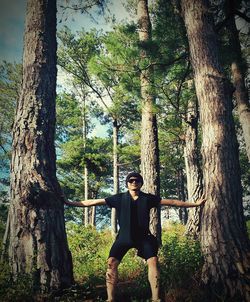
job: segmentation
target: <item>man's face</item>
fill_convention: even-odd
[[[135,177],[132,177],[128,180],[127,185],[129,190],[140,190],[140,189],[142,186],[141,180],[139,178]]]

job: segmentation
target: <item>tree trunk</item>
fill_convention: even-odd
[[[198,110],[197,106],[194,102],[190,101],[188,105],[187,119],[186,120],[187,126],[185,138],[185,146],[184,151],[186,171],[187,182],[188,200],[193,202],[202,196],[202,173],[200,165],[199,157],[198,142]],[[186,234],[191,236],[195,238],[198,238],[200,234],[200,229],[202,208],[199,207],[195,208],[190,208],[188,214],[188,220],[186,226]]]
[[[246,88],[244,78],[245,80],[245,73],[246,67],[242,57],[238,31],[235,23],[234,14],[229,19],[226,26],[228,31],[231,54],[233,58],[231,65],[232,77],[235,88],[235,96],[237,104],[237,109],[245,143],[246,147],[246,150],[249,162],[250,162],[250,107],[248,95],[248,92]],[[227,8],[230,14],[234,11],[233,6],[232,0],[227,1]]]
[[[186,199],[185,193],[184,180],[183,170],[182,169],[178,169],[177,174],[177,181],[178,185],[177,190],[178,199],[181,200],[185,201]],[[179,213],[179,219],[182,224],[186,224],[187,220],[187,209],[185,208],[180,208],[178,209]]]
[[[84,170],[84,200],[88,200],[88,170],[86,165],[85,163]],[[83,212],[84,216],[84,226],[87,227],[89,223],[89,213],[90,211],[88,207],[84,207],[84,214]]]
[[[155,100],[153,92],[153,75],[154,71],[152,66],[146,69],[142,69],[140,77],[141,85],[142,109],[141,136],[141,171],[144,181],[143,190],[146,192],[159,195],[159,159],[158,136],[156,115],[154,111]],[[138,29],[141,48],[141,62],[147,66],[150,61],[150,55],[148,51],[148,45],[151,41],[151,25],[148,10],[148,0],[138,0],[137,15],[138,13]],[[152,209],[150,219],[150,231],[160,239],[160,209]]]
[[[208,0],[182,0],[181,5],[189,42],[191,59],[194,72],[195,85],[200,108],[203,139],[202,144],[204,187],[207,201],[203,210],[201,232],[201,244],[204,256],[204,264],[202,274],[204,282],[212,287],[215,292],[220,295],[224,294],[227,299],[246,301],[250,301],[249,290],[249,248],[249,242],[243,215],[242,196],[239,169],[238,149],[232,113],[232,106],[230,86],[222,72],[218,57],[217,38],[214,31],[212,19],[208,6]]]
[[[24,273],[33,274],[34,286],[39,287],[43,292],[53,289],[57,289],[72,282],[72,264],[71,255],[68,248],[64,220],[64,210],[60,187],[56,177],[56,159],[54,143],[55,125],[56,62],[56,1],[28,0],[27,5],[26,26],[24,42],[23,69],[23,79],[21,95],[17,107],[15,120],[13,128],[13,149],[11,167],[11,194],[10,217],[10,238],[9,253],[10,265],[14,276]]]
[[[90,219],[90,223],[92,226],[96,226],[96,207],[94,206],[93,205]]]
[[[113,178],[114,194],[118,194],[119,192],[119,175],[118,156],[118,138],[119,126],[116,119],[114,119],[113,124]],[[112,208],[111,213],[111,225],[112,235],[114,238],[117,234],[117,216],[116,209]]]
[[[88,135],[87,126],[87,121],[86,106],[86,102],[85,95],[83,95],[82,102],[81,104],[80,102],[81,107],[82,121],[82,135],[83,143],[84,153],[86,153],[87,141],[87,133]],[[84,200],[88,200],[89,195],[88,188],[88,169],[87,164],[85,161],[84,170]],[[87,207],[84,207],[83,210],[83,224],[86,228],[89,224],[91,224],[92,219],[92,215],[90,215],[91,211],[91,209]],[[82,88],[82,92],[83,94],[83,90]]]

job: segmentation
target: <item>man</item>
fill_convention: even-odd
[[[120,193],[104,199],[96,199],[77,202],[71,202],[64,200],[67,205],[84,207],[88,206],[107,205],[116,208],[117,212],[118,222],[120,227],[118,235],[111,248],[108,259],[108,266],[106,276],[106,281],[108,300],[106,301],[115,301],[115,289],[118,278],[118,266],[124,256],[130,248],[136,248],[139,256],[146,260],[148,267],[148,277],[152,294],[152,301],[160,301],[159,296],[159,279],[158,260],[157,256],[158,250],[158,245],[156,237],[151,234],[149,230],[150,209],[163,205],[178,207],[198,207],[205,203],[205,199],[201,198],[194,203],[177,200],[167,199],[161,199],[160,197],[150,194],[143,193],[141,190],[143,183],[143,178],[138,172],[131,172],[126,178],[126,185],[129,190],[125,193]]]

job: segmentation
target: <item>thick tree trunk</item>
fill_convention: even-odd
[[[201,244],[204,256],[203,281],[212,287],[220,297],[223,293],[228,300],[239,301],[250,301],[249,288],[249,251],[249,243],[243,213],[237,142],[234,127],[230,86],[223,74],[219,63],[218,56],[217,38],[214,32],[212,19],[208,6],[208,0],[182,0],[181,5],[189,42],[191,59],[194,72],[195,85],[200,109],[203,138],[202,144],[204,187],[207,201],[203,210],[201,232]]]
[[[118,194],[119,192],[119,175],[118,156],[118,140],[119,126],[117,120],[114,119],[113,124],[113,182],[114,194]],[[114,238],[117,234],[117,216],[116,209],[112,208],[111,213],[111,225],[112,235]]]
[[[237,104],[237,109],[241,126],[246,147],[246,150],[249,162],[250,162],[250,106],[247,89],[245,85],[245,73],[244,71],[246,68],[245,64],[244,64],[241,52],[241,48],[239,38],[239,34],[235,23],[234,14],[229,19],[227,23],[227,27],[229,38],[229,42],[231,53],[233,59],[231,65],[232,77],[235,88],[235,96]],[[233,2],[234,1],[231,0],[227,1],[227,7],[230,15],[233,11]]]
[[[144,179],[143,191],[154,194],[159,194],[159,159],[158,136],[156,115],[154,111],[155,98],[153,92],[153,75],[154,71],[152,66],[146,69],[142,69],[140,77],[141,85],[142,109],[141,138],[141,172]],[[151,25],[148,10],[148,0],[138,0],[137,12],[138,18],[138,25],[139,39],[141,43],[141,62],[147,65],[150,61],[150,55],[148,52],[148,45],[151,41]],[[152,233],[160,238],[160,209],[152,209],[150,221],[150,229]]]
[[[197,106],[194,102],[190,101],[188,107],[187,118],[186,120],[187,126],[185,138],[185,146],[184,151],[186,171],[187,182],[188,200],[193,202],[202,196],[202,173],[200,165],[199,157],[198,142],[198,113]],[[198,207],[196,208],[190,208],[188,214],[188,220],[186,226],[186,234],[198,239],[200,232],[201,216],[202,208]]]
[[[72,282],[72,264],[71,255],[68,248],[65,229],[63,201],[61,197],[61,190],[56,177],[56,159],[54,143],[55,121],[56,62],[56,1],[28,0],[27,5],[26,27],[24,43],[22,92],[17,107],[15,120],[13,128],[13,149],[11,167],[11,194],[10,217],[10,235],[9,256],[11,269],[14,275],[25,273],[33,274],[34,285],[44,291],[55,289],[68,285]]]

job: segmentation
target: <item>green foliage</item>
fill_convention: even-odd
[[[10,271],[9,265],[5,262],[1,263],[0,280],[0,300],[6,302],[18,302],[25,301],[30,302],[35,300],[33,299],[34,293],[34,287],[33,281],[31,276],[27,274],[23,274],[18,276],[17,277],[14,281]]]
[[[77,284],[69,290],[63,292],[60,301],[77,301],[81,298],[93,298],[97,301],[102,301],[106,297],[105,278],[108,254],[113,241],[110,230],[98,231],[92,227],[86,227],[68,222],[66,225],[69,247],[72,254],[74,269],[74,276]],[[168,292],[182,288],[188,288],[189,292],[189,298],[195,296],[197,289],[192,287],[195,279],[198,279],[199,274],[202,262],[202,258],[198,242],[192,240],[183,236],[184,229],[183,225],[174,224],[163,230],[163,245],[160,250],[159,256],[161,275],[161,291]],[[147,278],[147,266],[145,262],[136,255],[136,250],[132,249],[125,256],[119,267],[119,294],[123,297],[129,297],[135,301],[141,300],[146,301],[150,296],[150,289]],[[34,294],[32,280],[29,276],[20,276],[14,283],[8,266],[5,262],[1,267],[0,278],[0,301],[33,301]],[[195,299],[189,301],[202,301]],[[124,281],[126,286],[121,285]]]
[[[96,137],[88,138],[88,133],[91,128],[89,108],[86,104],[82,104],[78,97],[73,94],[64,93],[59,93],[57,100],[57,151],[58,155],[57,168],[57,175],[65,194],[69,199],[80,200],[84,198],[84,168],[87,167],[88,171],[88,189],[90,198],[97,198],[101,191],[106,188],[109,183],[106,178],[111,174],[111,162],[112,158],[111,141],[109,138],[102,138]],[[66,220],[73,220],[79,223],[82,221],[82,210],[78,209],[70,208],[66,210]]]
[[[68,240],[70,249],[72,252],[74,269],[74,273],[76,280],[86,280],[95,276],[95,280],[97,284],[105,280],[105,271],[106,267],[105,264],[108,254],[107,256],[108,251],[107,248],[102,248],[112,241],[108,237],[108,233],[100,233],[96,232],[94,228],[90,227],[85,227],[77,225],[72,223],[68,223],[67,226]]]
[[[247,226],[247,230],[249,238],[250,238],[250,220],[247,220],[246,224]]]
[[[5,61],[0,64],[0,131],[0,189],[6,191],[9,184],[9,171],[11,148],[11,137],[12,125],[14,121],[14,117],[16,104],[19,97],[22,75],[22,65],[15,63],[9,63]]]
[[[138,98],[140,93],[139,76],[137,65],[138,63],[139,54],[137,44],[137,36],[135,24],[118,25],[114,26],[113,31],[101,36],[101,42],[100,53],[92,57],[88,66],[90,74],[97,79],[101,83],[103,90],[108,92],[111,102],[109,106],[108,112],[110,116],[118,120],[118,123],[129,128],[132,121],[139,118],[138,111]]]
[[[106,230],[100,232],[91,227],[85,227],[68,223],[67,228],[68,240],[74,263],[74,275],[77,282],[84,283],[86,290],[90,291],[93,296],[97,290],[97,285],[105,284],[106,263],[109,251],[113,241],[110,231]],[[190,286],[197,273],[198,275],[202,264],[202,258],[199,243],[183,236],[184,229],[184,225],[172,224],[163,233],[163,245],[160,250],[159,255],[161,275],[161,288],[167,291],[171,288],[186,287]],[[132,249],[125,256],[119,267],[119,282],[129,281],[131,283],[126,288],[124,295],[130,294],[135,299],[143,299],[150,295],[149,286],[147,278],[147,267],[145,262],[140,258],[136,256],[136,250]]]
[[[197,241],[191,239],[184,236],[184,225],[174,224],[163,231],[163,239],[162,237],[163,245],[160,254],[161,269],[162,281],[164,288],[176,288],[188,285],[190,280],[198,273],[200,269],[203,262],[199,244]]]
[[[71,138],[82,136],[82,114],[79,103],[77,100],[75,95],[66,93],[61,93],[57,96],[56,105],[57,117],[56,124],[56,128],[57,138],[60,142],[64,142]]]

